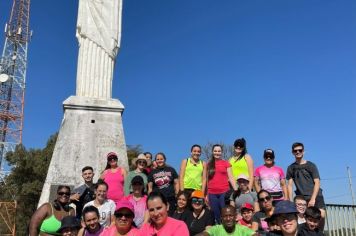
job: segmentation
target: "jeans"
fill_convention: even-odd
[[[222,223],[221,222],[221,210],[224,206],[225,208],[225,193],[221,193],[223,194],[208,194],[208,196],[209,204],[214,214],[215,222],[218,224]]]

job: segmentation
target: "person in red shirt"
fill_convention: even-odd
[[[254,214],[254,208],[251,204],[246,202],[241,206],[240,210],[242,218],[238,221],[238,223],[252,229],[252,218]]]
[[[214,214],[215,222],[219,224],[221,223],[221,215],[220,213],[222,208],[225,207],[225,195],[230,189],[229,185],[229,181],[234,191],[237,191],[237,187],[232,172],[231,168],[231,164],[227,161],[222,159],[222,146],[218,144],[214,144],[212,148],[212,156],[209,161],[207,170],[208,182],[208,196],[209,204]]]

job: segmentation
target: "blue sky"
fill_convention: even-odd
[[[166,152],[169,164],[178,167],[181,160],[189,155],[190,146],[195,143],[203,145],[208,142],[223,142],[231,145],[236,137],[245,137],[256,166],[261,165],[263,150],[268,147],[275,149],[277,164],[285,169],[294,159],[290,152],[292,142],[301,141],[306,145],[306,159],[315,162],[319,168],[326,202],[350,204],[351,200],[346,168],[350,166],[356,189],[356,118],[355,107],[356,24],[356,2],[351,0],[295,0],[247,1],[227,0],[223,1],[201,0],[125,0],[123,7],[122,42],[115,69],[113,96],[120,99],[126,107],[123,118],[126,142],[132,145],[141,144],[146,152]],[[33,37],[29,47],[23,142],[26,147],[43,147],[49,136],[58,130],[62,117],[62,102],[69,96],[74,94],[78,46],[75,36],[76,17],[78,1],[68,0],[52,1],[31,1],[31,12],[30,21]],[[8,21],[12,0],[1,0],[0,5],[0,26]],[[3,48],[3,36],[0,41]]]

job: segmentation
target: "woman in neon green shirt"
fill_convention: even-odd
[[[241,139],[236,139],[234,143],[234,149],[235,155],[230,158],[229,161],[232,167],[232,172],[235,179],[236,180],[239,175],[243,174],[249,177],[249,189],[253,189],[254,178],[253,174],[254,170],[253,161],[252,157],[248,154],[247,155],[246,140],[243,138],[239,138]]]
[[[195,190],[199,190],[205,193],[206,181],[206,163],[200,159],[201,151],[201,146],[196,144],[191,147],[191,157],[183,160],[181,164],[179,176],[180,190],[185,191],[190,194]]]
[[[65,185],[60,185],[57,189],[57,196],[53,203],[45,203],[39,208],[35,212],[32,216],[29,227],[29,236],[35,236],[42,235],[40,236],[58,235],[57,231],[61,226],[61,220],[66,216],[75,216],[75,210],[69,206],[69,202],[71,193],[70,191],[70,187]]]

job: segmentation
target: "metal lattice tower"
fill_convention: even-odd
[[[1,58],[0,59],[0,171],[3,171],[4,159],[7,152],[14,151],[15,147],[22,142],[23,119],[24,107],[25,84],[27,63],[27,51],[28,45],[31,35],[29,28],[29,18],[30,0],[13,0],[13,4],[9,21],[5,27],[5,42]]]

